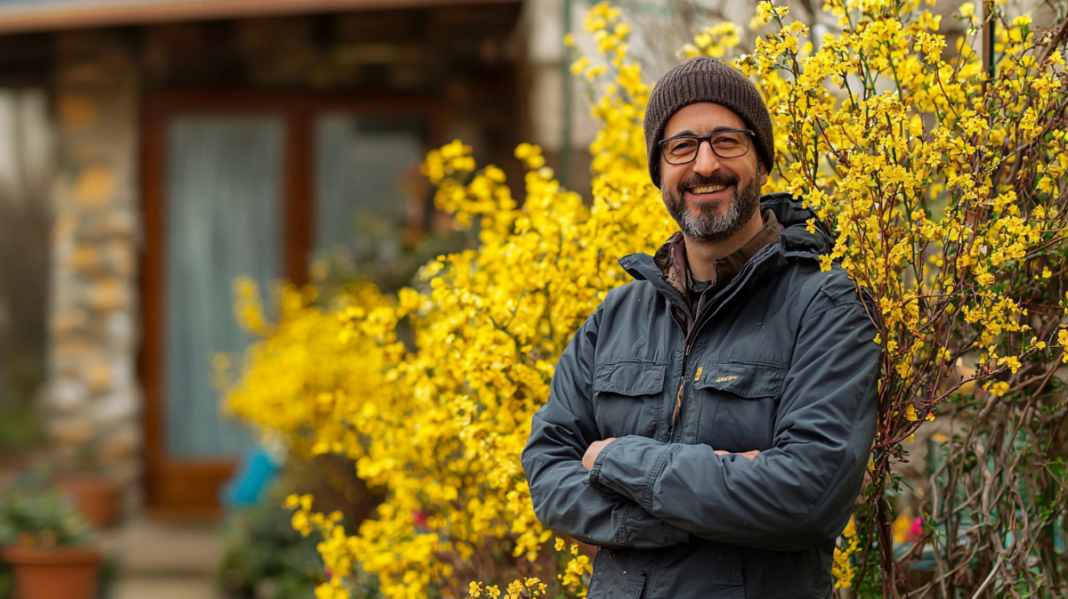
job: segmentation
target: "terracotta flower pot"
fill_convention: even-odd
[[[96,594],[101,556],[95,548],[78,546],[47,548],[36,548],[13,546],[0,547],[0,556],[13,567],[15,578],[15,599],[93,599]]]
[[[121,487],[116,483],[107,479],[88,476],[80,476],[61,479],[56,484],[57,489],[72,498],[78,510],[89,523],[98,528],[107,528],[115,524],[119,511],[121,499]]]

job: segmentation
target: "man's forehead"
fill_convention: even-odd
[[[746,129],[744,121],[739,115],[723,105],[707,102],[700,102],[685,106],[674,113],[666,124],[663,137],[667,138],[685,134],[706,135],[717,129],[725,128],[738,129]]]

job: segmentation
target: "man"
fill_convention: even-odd
[[[821,273],[818,257],[831,252],[832,242],[819,225],[809,234],[805,221],[816,217],[786,194],[759,195],[773,163],[774,143],[769,113],[754,85],[737,70],[712,58],[695,58],[669,72],[652,91],[645,122],[650,174],[681,230],[653,256],[636,253],[619,261],[636,281],[612,291],[580,329],[558,362],[548,403],[536,414],[522,460],[537,517],[549,528],[602,548],[596,555],[589,598],[828,598],[832,591],[831,567],[835,540],[847,523],[863,478],[874,434],[880,354],[875,330],[853,284],[839,266]]]

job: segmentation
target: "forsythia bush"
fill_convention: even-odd
[[[766,1],[758,6],[758,22],[772,27],[748,54],[739,54],[739,31],[729,22],[705,29],[683,52],[724,57],[748,74],[764,92],[775,126],[778,165],[764,191],[786,190],[814,209],[837,240],[833,257],[876,302],[877,343],[884,347],[879,423],[865,503],[845,533],[834,563],[836,586],[895,596],[906,588],[903,566],[929,552],[936,564],[927,585],[938,585],[945,597],[1016,590],[1022,596],[1058,596],[1068,576],[1063,547],[1055,547],[1068,485],[1063,465],[1065,408],[1054,373],[1068,340],[1063,322],[1068,81],[1060,51],[1066,30],[1038,31],[1026,16],[1008,20],[997,10],[980,24],[970,3],[961,10],[972,37],[996,26],[995,58],[988,71],[964,38],[948,59],[938,20],[913,0],[828,0],[841,30],[813,44],[807,26]],[[424,268],[415,287],[392,298],[361,285],[320,303],[311,290],[283,289],[279,322],[268,325],[248,284],[242,285],[238,314],[265,338],[251,349],[246,370],[227,398],[227,408],[307,453],[339,453],[354,460],[358,475],[387,498],[358,531],[343,531],[336,516],[315,513],[311,496],[289,498],[297,529],[320,531],[329,580],[316,591],[318,598],[347,597],[345,578],[357,568],[378,576],[384,597],[542,595],[559,586],[582,595],[591,567],[588,555],[536,522],[519,460],[533,413],[546,401],[556,359],[576,329],[611,289],[630,280],[615,261],[630,252],[652,252],[677,229],[648,177],[642,123],[649,90],[638,63],[628,60],[628,27],[616,9],[601,4],[586,19],[605,64],[580,57],[571,70],[591,80],[600,132],[591,146],[593,180],[589,203],[559,185],[536,146],[519,145],[515,155],[526,167],[524,203],[518,206],[498,167],[477,168],[469,148],[456,141],[428,155],[423,171],[437,188],[436,206],[453,214],[459,226],[479,226],[478,248],[438,258]],[[891,467],[906,456],[910,437],[938,412],[953,423],[944,462],[930,477],[922,534],[909,551],[894,553],[892,496],[900,487]]]

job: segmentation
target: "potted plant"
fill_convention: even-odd
[[[43,488],[34,482],[20,481],[0,495],[0,558],[9,563],[14,573],[16,598],[21,599],[92,599],[96,595],[101,559],[101,552],[91,544],[91,531],[89,525],[65,496],[57,491]]]
[[[97,528],[110,528],[116,523],[119,514],[122,496],[122,488],[117,482],[105,476],[96,458],[95,446],[86,446],[80,450],[75,469],[61,475],[55,482],[55,488],[71,498],[75,506],[89,524]]]
[[[56,488],[62,493],[70,497],[79,512],[88,523],[97,528],[110,528],[117,522],[121,500],[121,487],[115,482],[100,476],[78,474],[63,477],[56,482]]]

